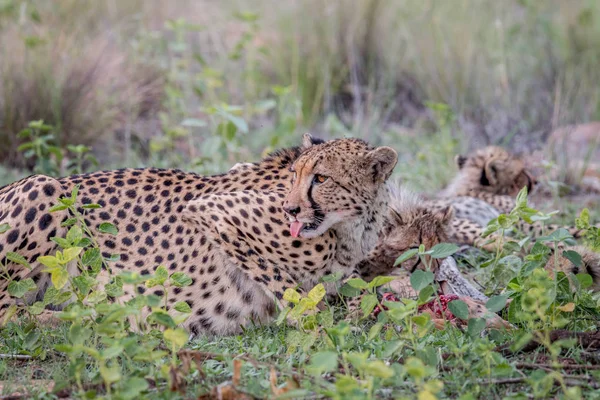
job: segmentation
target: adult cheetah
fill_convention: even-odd
[[[290,149],[278,152],[259,163],[226,174],[208,177],[176,170],[134,169],[100,172],[57,179],[36,175],[0,189],[0,223],[7,223],[12,228],[0,237],[0,259],[7,264],[6,253],[14,250],[25,257],[33,267],[32,272],[8,262],[9,271],[17,280],[32,276],[39,290],[25,300],[31,302],[42,297],[50,282],[37,260],[39,256],[54,253],[58,247],[49,239],[67,233],[61,225],[69,216],[67,211],[47,212],[57,197],[69,194],[75,185],[80,185],[79,196],[83,204],[96,203],[103,208],[84,211],[86,222],[93,227],[103,222],[111,222],[119,229],[116,236],[99,234],[98,241],[106,256],[119,253],[121,259],[114,264],[117,270],[136,270],[146,275],[162,264],[172,271],[186,271],[193,279],[192,287],[175,289],[168,302],[187,301],[193,313],[186,323],[193,333],[234,333],[251,320],[266,321],[272,317],[275,309],[273,300],[280,301],[283,291],[289,287],[310,288],[322,276],[339,270],[348,277],[356,273],[355,266],[375,246],[387,206],[387,189],[385,183],[396,162],[396,152],[388,147],[374,148],[357,139],[341,139],[318,144],[308,136],[304,138],[304,148]],[[10,303],[5,281],[0,287],[0,307],[4,310]],[[296,215],[289,229],[281,205],[287,194],[287,213]],[[138,285],[134,291],[126,291],[124,300],[149,289]],[[303,176],[291,182],[290,164],[295,171],[299,166]],[[154,294],[162,295],[162,290],[150,289]],[[299,206],[304,213],[293,213]],[[76,274],[76,267],[72,266],[69,272]]]

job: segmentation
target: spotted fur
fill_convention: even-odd
[[[0,189],[0,223],[8,223],[12,229],[0,236],[0,259],[7,264],[14,279],[33,278],[38,284],[38,291],[25,300],[29,303],[42,297],[50,281],[37,260],[42,255],[54,254],[58,247],[49,239],[67,233],[60,224],[71,216],[65,211],[48,213],[58,197],[69,195],[74,186],[80,184],[79,199],[83,204],[98,203],[103,208],[84,211],[89,227],[96,228],[103,222],[112,222],[118,229],[118,235],[99,234],[97,240],[105,255],[118,254],[121,259],[113,265],[116,270],[133,270],[149,275],[161,264],[171,271],[184,271],[192,277],[192,286],[185,288],[171,288],[168,309],[177,301],[186,301],[193,311],[186,324],[192,333],[226,334],[236,332],[251,321],[264,322],[271,320],[286,288],[297,287],[301,291],[310,288],[324,275],[340,271],[347,277],[356,276],[356,263],[365,257],[375,244],[383,224],[388,195],[385,182],[396,162],[395,152],[388,148],[374,148],[359,140],[344,139],[321,143],[306,135],[303,147],[278,151],[257,164],[245,165],[222,175],[202,176],[177,170],[133,169],[99,172],[56,179],[35,175]],[[292,238],[282,204],[310,198],[308,209],[312,208],[313,223],[319,222],[319,234]],[[33,267],[31,271],[5,260],[8,251],[17,251],[27,259]],[[331,178],[330,184],[338,185],[335,191],[323,184],[319,189],[309,184],[316,171]],[[127,289],[123,301],[138,293],[164,294],[159,288],[148,289],[141,285],[131,290]],[[11,302],[6,290],[6,282],[0,282],[0,308],[3,312]],[[291,182],[293,171],[303,170],[302,177]],[[101,280],[108,281],[107,273],[103,270]],[[77,273],[73,265],[69,272]]]

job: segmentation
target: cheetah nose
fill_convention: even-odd
[[[294,217],[299,214],[301,210],[300,206],[284,206],[283,208],[285,212]]]

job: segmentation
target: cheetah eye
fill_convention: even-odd
[[[316,174],[314,177],[313,182],[320,184],[321,184],[327,181],[328,177],[322,175]]]

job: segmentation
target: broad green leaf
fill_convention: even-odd
[[[579,282],[582,288],[586,289],[587,288],[593,285],[593,279],[589,274],[585,273],[581,273],[576,275],[576,278]]]
[[[450,256],[456,253],[459,249],[458,245],[447,243],[440,243],[436,245],[431,249],[431,257],[436,259],[445,258]]]
[[[170,280],[170,281],[173,286],[180,287],[184,287],[188,286],[192,284],[192,279],[187,275],[183,272],[176,272],[171,275]]]
[[[0,234],[4,233],[11,229],[10,225],[7,223],[3,223],[1,224],[0,225]]]
[[[65,210],[69,208],[69,206],[65,204],[59,204],[54,206],[49,209],[49,212],[55,212]]]
[[[100,365],[100,373],[104,381],[110,384],[111,383],[118,382],[121,378],[121,373],[120,371],[121,367],[119,366],[108,367],[104,365]]]
[[[17,264],[22,265],[29,269],[31,269],[31,267],[28,261],[21,255],[17,253],[13,252],[9,252],[6,254],[6,258],[10,261]]]
[[[363,280],[364,279],[358,278],[354,278],[347,280],[347,282],[346,283],[352,287],[358,289],[363,290],[368,288],[368,283]]]
[[[118,234],[118,230],[116,226],[114,224],[106,222],[102,222],[104,223],[101,223],[98,229],[100,233],[101,233],[109,234],[115,236]]]
[[[285,290],[283,297],[284,300],[290,302],[294,304],[298,304],[300,302],[301,298],[300,294],[295,290],[291,288],[289,288]]]
[[[156,323],[165,327],[171,328],[175,328],[176,326],[175,322],[173,321],[172,317],[165,312],[160,310],[158,310],[151,313],[148,317],[148,322],[152,323]]]
[[[396,277],[386,276],[376,276],[372,281],[368,283],[368,288],[370,289],[382,286],[394,280],[395,278]]]
[[[332,372],[338,370],[338,356],[336,352],[330,351],[323,351],[312,354],[310,358],[310,363],[308,367],[311,373],[318,376],[326,372]]]
[[[101,266],[102,260],[101,252],[99,248],[91,248],[86,250],[82,256],[81,260],[83,265],[92,267],[94,269]]]
[[[410,249],[397,258],[394,264],[394,266],[396,266],[412,258],[419,253],[419,249]]]
[[[504,308],[506,304],[507,298],[508,300],[508,295],[505,294],[503,295],[492,296],[486,303],[486,307],[489,311],[494,313],[498,312]]]
[[[59,268],[54,268],[51,272],[51,280],[55,288],[59,290],[63,288],[66,284],[68,281],[69,275],[66,269],[67,268],[57,267]]]
[[[352,297],[357,297],[362,292],[358,289],[354,288],[346,283],[339,289],[339,293],[344,296],[354,298]]]
[[[311,289],[307,295],[307,298],[313,301],[315,305],[317,304],[325,297],[326,293],[325,287],[321,284],[317,284],[313,289]]]
[[[116,344],[118,345],[113,345],[101,351],[101,355],[102,359],[106,360],[119,356],[124,350],[123,346]]]
[[[70,218],[61,223],[61,227],[66,227],[73,226],[76,222],[77,224],[77,218],[73,218],[75,217],[71,218]]]
[[[431,271],[415,270],[410,277],[410,282],[413,289],[418,292],[422,290],[422,289],[430,284],[434,281],[434,275]]]
[[[343,274],[341,271],[339,271],[332,274],[326,275],[321,278],[321,281],[327,283],[336,282],[340,280],[342,278]]]
[[[168,329],[164,331],[163,336],[165,340],[169,342],[177,349],[181,348],[187,343],[189,336],[187,332],[183,329],[180,328],[176,329]]]
[[[386,365],[382,360],[378,360],[368,362],[364,369],[367,375],[374,376],[379,378],[386,379],[391,378],[394,374],[394,370],[390,367]]]
[[[73,260],[77,257],[78,257],[81,252],[84,249],[81,247],[70,247],[72,248],[68,248],[63,251],[63,263],[65,264]]]
[[[139,397],[144,392],[149,388],[149,384],[146,379],[141,378],[137,377],[131,377],[126,380],[121,382],[120,385],[122,385],[122,389],[119,390],[119,398],[126,400],[133,400]]]
[[[431,299],[433,295],[435,290],[434,290],[433,286],[429,285],[419,291],[418,301],[419,305],[425,304],[429,302]]]
[[[14,281],[14,280],[10,282],[7,289],[10,296],[18,298],[22,298],[27,292],[37,289],[37,287],[32,278],[28,278],[20,281]]]
[[[373,310],[378,303],[377,295],[375,294],[367,294],[369,295],[364,295],[361,300],[360,306],[364,316],[366,317],[370,315]]]
[[[83,237],[83,233],[81,228],[80,227],[75,225],[70,228],[68,232],[66,237],[67,241],[68,241],[73,244],[77,244],[82,237]]]
[[[39,315],[43,312],[45,308],[43,302],[38,301],[36,302],[27,308],[28,312],[32,315]]]
[[[468,320],[469,313],[468,311],[468,307],[466,303],[460,300],[454,300],[448,303],[448,308],[453,315],[460,319],[464,320]]]
[[[573,250],[565,250],[567,251],[563,251],[562,255],[570,261],[577,267],[581,267],[582,263],[582,258],[580,254]]]
[[[31,330],[26,336],[24,340],[23,347],[28,350],[32,351],[36,349],[39,345],[39,340],[41,336],[41,334],[40,330]]]
[[[42,256],[37,259],[38,263],[39,262],[50,269],[51,270],[56,268],[60,265],[57,258],[54,256]],[[50,270],[46,270],[47,272]]]
[[[379,322],[378,322],[371,327],[368,334],[368,340],[372,341],[373,340],[379,335],[383,327],[383,323]]]
[[[467,333],[468,333],[470,337],[474,338],[480,335],[481,331],[482,332],[486,325],[486,323],[485,319],[481,318],[472,318],[468,320],[468,326]]]
[[[192,310],[188,303],[184,301],[179,301],[174,304],[174,309],[179,312],[186,313],[190,313],[193,311]]]
[[[151,288],[155,286],[161,285],[165,285],[164,284],[168,277],[168,273],[167,269],[163,266],[159,266],[156,270],[154,276],[146,282],[146,287]]]

